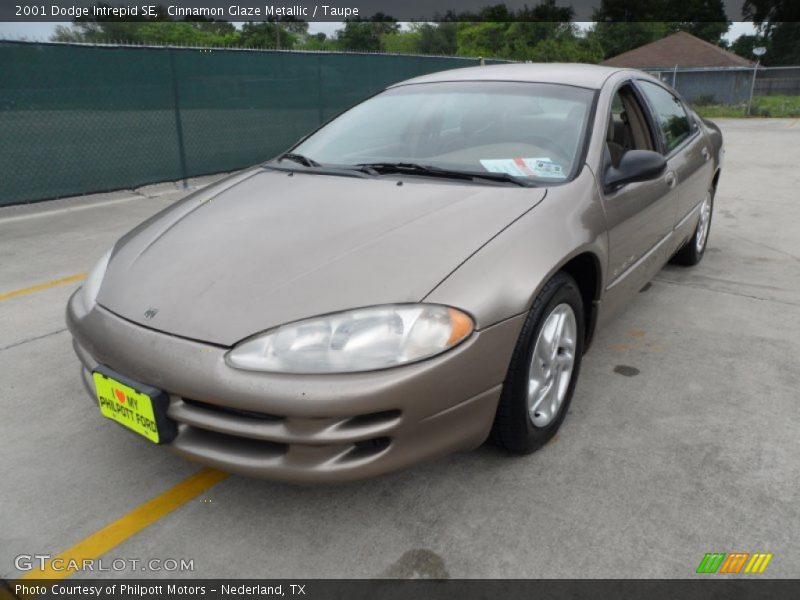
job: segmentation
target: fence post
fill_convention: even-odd
[[[319,125],[322,125],[324,121],[323,93],[322,68],[322,59],[323,55],[321,54],[317,56],[317,68],[318,90],[318,117]]]
[[[183,181],[183,188],[188,188],[187,175],[187,170],[184,141],[181,116],[178,83],[174,57],[172,48],[167,49],[169,58],[171,74],[173,99],[174,115],[181,173]]]
[[[757,60],[753,69],[753,74],[750,91],[746,115],[750,116],[751,112],[751,108],[757,71],[759,64],[760,59]]]

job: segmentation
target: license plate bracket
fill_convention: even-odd
[[[168,444],[177,436],[177,423],[167,416],[169,405],[169,396],[163,391],[151,386],[137,382],[118,373],[105,365],[99,365],[92,373],[101,415],[156,444]]]

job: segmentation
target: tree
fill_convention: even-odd
[[[484,7],[479,13],[480,20],[487,22],[509,22],[515,20],[515,14],[508,9],[505,4],[497,4]]]
[[[670,31],[666,23],[653,21],[615,22],[597,21],[588,34],[602,49],[604,58],[609,58],[650,43],[669,35]]]
[[[299,49],[313,51],[333,51],[338,49],[335,41],[331,39],[328,39],[325,33],[320,32],[312,35],[308,35],[302,43],[298,47]]]
[[[730,26],[725,10],[723,0],[683,0],[682,2],[670,1],[665,1],[660,10],[659,18],[669,23],[669,27],[672,32],[684,31],[714,44],[720,45],[722,41],[722,36],[729,30]]]
[[[399,31],[381,35],[381,50],[388,53],[407,54],[416,54],[420,52],[420,33],[412,27],[409,31]]]
[[[571,7],[559,7],[554,0],[545,0],[531,9],[527,6],[515,13],[511,13],[502,5],[489,6],[478,13],[477,18],[492,17],[492,21],[463,22],[464,15],[447,15],[459,20],[456,31],[457,51],[459,55],[480,56],[542,62],[598,62],[603,56],[601,47],[595,38],[582,36],[577,26],[571,23],[574,13]]]
[[[336,41],[341,50],[377,52],[381,50],[381,37],[398,31],[400,26],[395,19],[382,13],[377,13],[368,20],[364,20],[360,18],[346,20],[344,28],[337,31]]]
[[[171,19],[164,7],[158,5],[155,17],[129,17],[123,18],[105,17],[78,18],[69,26],[58,25],[52,41],[99,43],[118,42],[122,43],[221,46],[256,46],[270,48],[290,49],[305,41],[309,24],[292,17],[284,17],[279,20],[271,19],[265,22],[245,22],[240,32],[231,22],[216,20],[206,17],[188,17],[179,21]],[[109,7],[106,3],[98,2],[96,6]]]
[[[427,23],[419,24],[415,26],[419,34],[419,52],[423,54],[442,55],[453,55],[457,53],[457,24],[452,22],[442,22],[437,24]]]
[[[97,17],[79,17],[69,26],[59,25],[51,39],[55,41],[71,42],[100,43],[118,42],[127,43],[148,43],[140,34],[140,29],[144,23],[159,21],[169,21],[169,17],[165,8],[158,6],[154,17],[132,16],[123,18],[111,16]],[[109,9],[110,5],[105,2],[98,2],[94,5],[99,8]]]
[[[800,33],[800,4],[795,0],[746,0],[743,7],[743,16],[757,24],[759,33],[765,42],[763,45],[767,48],[767,53],[761,58],[764,65],[785,65],[800,64],[800,45],[798,41]]]
[[[736,54],[749,60],[754,60],[753,50],[756,47],[763,47],[767,45],[767,43],[765,39],[759,35],[753,35],[743,34],[736,39],[732,44],[730,49]]]
[[[600,6],[593,11],[593,20],[599,23],[616,22],[614,23],[624,22],[635,23],[660,20],[663,7],[663,0],[639,0],[635,3],[628,0],[602,0]]]
[[[593,18],[596,23],[592,31],[595,38],[602,47],[606,58],[614,56],[652,42],[679,31],[684,31],[717,45],[723,45],[722,36],[729,30],[730,24],[726,15],[723,0],[640,0],[635,4],[627,0],[602,0],[600,7],[594,11]]]
[[[275,49],[293,49],[299,42],[303,32],[307,31],[307,23],[298,23],[294,21],[283,21],[272,20],[264,22],[246,22],[242,27],[238,43],[247,47],[257,47]]]
[[[53,41],[95,43],[106,43],[113,42],[137,44],[160,44],[221,46],[236,45],[239,40],[239,33],[232,23],[203,17],[188,17],[181,21],[172,20],[163,6],[157,6],[155,17],[132,16],[123,18],[111,16],[78,18],[69,26],[59,25],[51,38]],[[95,6],[109,8],[108,4],[99,1]]]
[[[775,25],[770,32],[767,54],[764,55],[762,62],[766,65],[795,65],[800,64],[800,45],[797,40],[800,40],[800,23],[795,21],[791,22],[786,21]]]
[[[574,10],[570,7],[558,7],[555,0],[545,0],[532,9],[528,9],[527,5],[520,11],[516,17],[518,21],[537,22],[562,23],[570,22],[574,17]]]
[[[238,38],[238,33],[233,25],[229,23],[222,23],[231,27],[216,27],[207,22],[171,21],[167,22],[151,22],[141,24],[136,33],[138,38],[135,42],[151,44],[182,45],[224,46],[235,44]]]

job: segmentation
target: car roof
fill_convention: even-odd
[[[391,87],[412,84],[457,81],[507,81],[553,83],[596,89],[600,89],[606,80],[613,74],[628,69],[577,63],[518,63],[460,68],[428,74],[400,82]]]

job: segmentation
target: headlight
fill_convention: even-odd
[[[428,358],[452,348],[470,335],[474,326],[472,319],[461,311],[445,306],[430,304],[388,305],[360,309],[313,318],[285,325],[243,342],[230,351],[225,357],[229,365],[238,369],[290,373],[338,373],[374,370],[397,366]]]
[[[108,250],[103,256],[88,275],[82,287],[80,298],[86,312],[88,312],[93,308],[108,265],[111,256],[112,250]]]

